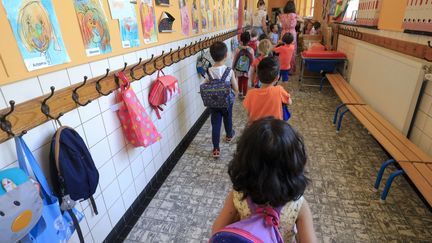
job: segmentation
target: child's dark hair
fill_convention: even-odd
[[[258,38],[259,41],[266,39],[268,39],[268,36],[265,34],[261,34]]]
[[[283,10],[283,12],[287,14],[288,13],[296,13],[296,9],[295,4],[293,0],[288,0],[288,1],[285,6]]]
[[[279,61],[277,57],[267,57],[263,59],[262,59],[258,65],[257,70],[257,72],[259,79],[262,83],[269,84],[273,82],[278,76],[280,72],[280,66]]]
[[[286,44],[290,44],[293,43],[294,39],[293,35],[291,33],[287,33],[282,37],[282,41]]]
[[[253,29],[251,32],[250,36],[252,37],[250,38],[254,38],[258,36],[258,34],[257,30]]]
[[[226,56],[228,50],[226,44],[223,42],[218,41],[218,42],[213,43],[210,47],[210,52],[212,59],[216,62],[222,61]]]
[[[240,37],[240,41],[242,42],[244,46],[248,45],[248,44],[251,39],[250,33],[246,31],[247,32],[243,32]]]
[[[281,120],[272,117],[268,117],[256,121],[246,128],[238,143],[234,157],[230,163],[228,169],[228,173],[233,184],[234,190],[242,192],[245,198],[249,196],[255,204],[268,204],[274,207],[284,206],[287,202],[299,199],[303,194],[309,181],[304,174],[304,169],[307,159],[303,139],[289,124]]]
[[[270,25],[270,31],[272,32],[275,26],[276,26],[278,25],[274,23]]]
[[[316,23],[313,23],[313,28],[314,26],[315,30],[318,30],[321,26],[322,25],[318,22],[314,22]]]

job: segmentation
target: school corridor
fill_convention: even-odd
[[[326,88],[320,93],[317,87],[300,87],[297,76],[291,78],[289,90],[293,98],[293,105],[289,107],[292,114],[290,122],[304,137],[309,158],[306,171],[311,181],[304,195],[311,207],[316,234],[320,242],[430,242],[432,238],[432,213],[416,194],[405,178],[399,177],[395,181],[385,203],[381,203],[379,198],[380,192],[374,192],[373,187],[377,172],[382,162],[388,159],[386,154],[356,119],[349,115],[345,119],[341,132],[337,134],[331,121],[334,109],[340,102],[332,88]],[[208,119],[140,217],[123,242],[207,242],[211,231],[211,227],[223,204],[231,185],[227,172],[227,166],[235,149],[235,144],[221,143],[221,158],[216,160],[211,157],[211,125]],[[240,135],[247,121],[245,110],[237,99],[233,114],[234,127]],[[389,167],[385,174],[384,180],[391,172],[395,171],[395,167]]]

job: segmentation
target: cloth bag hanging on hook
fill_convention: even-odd
[[[43,204],[42,212],[42,216],[34,228],[30,231],[29,236],[31,236],[20,241],[26,243],[30,242],[37,243],[47,243],[45,242],[60,243],[67,242],[71,237],[75,230],[74,224],[74,220],[80,221],[83,219],[84,215],[74,208],[69,211],[61,212],[58,200],[51,190],[45,177],[38,163],[35,159],[29,148],[21,137],[15,137],[15,141],[18,160],[21,169],[27,172],[28,175],[33,174],[40,186]],[[74,217],[71,217],[70,213],[74,213]]]
[[[165,75],[162,70],[158,70],[157,79],[153,83],[149,96],[149,102],[152,107],[155,111],[158,119],[162,119],[159,110],[163,111],[162,105],[166,105],[166,103],[172,99],[176,95],[180,94],[180,91],[178,81],[174,76],[169,75]],[[159,76],[161,72],[164,76]]]
[[[119,72],[117,75],[122,82],[119,93],[117,95],[117,103],[122,104],[117,112],[117,114],[121,123],[124,134],[129,142],[136,147],[142,146],[147,147],[153,144],[161,139],[161,136],[158,132],[152,121],[139,101],[135,93],[130,86],[130,83],[123,72]]]

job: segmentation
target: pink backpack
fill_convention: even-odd
[[[158,73],[157,78],[154,82],[149,95],[149,102],[152,107],[155,111],[158,119],[162,119],[161,118],[159,110],[163,111],[161,106],[166,104],[171,98],[180,93],[179,84],[178,86],[178,81],[176,77],[169,75],[165,75],[161,69]],[[163,76],[159,76],[160,72],[162,72]]]
[[[136,147],[142,146],[147,147],[161,139],[161,136],[156,129],[152,121],[149,117],[144,108],[141,104],[136,96],[135,92],[131,89],[130,84],[123,72],[118,72],[118,76],[122,82],[122,85],[120,85],[120,91],[117,95],[117,103],[124,103],[119,109],[117,113],[121,123],[124,134],[129,142]]]

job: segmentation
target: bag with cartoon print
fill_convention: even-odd
[[[161,139],[161,136],[158,132],[152,121],[139,101],[135,93],[131,87],[129,82],[123,72],[119,72],[118,76],[122,82],[119,93],[117,95],[117,103],[121,104],[117,114],[121,123],[124,134],[127,139],[133,146],[138,147],[140,146],[147,147],[153,144]]]

